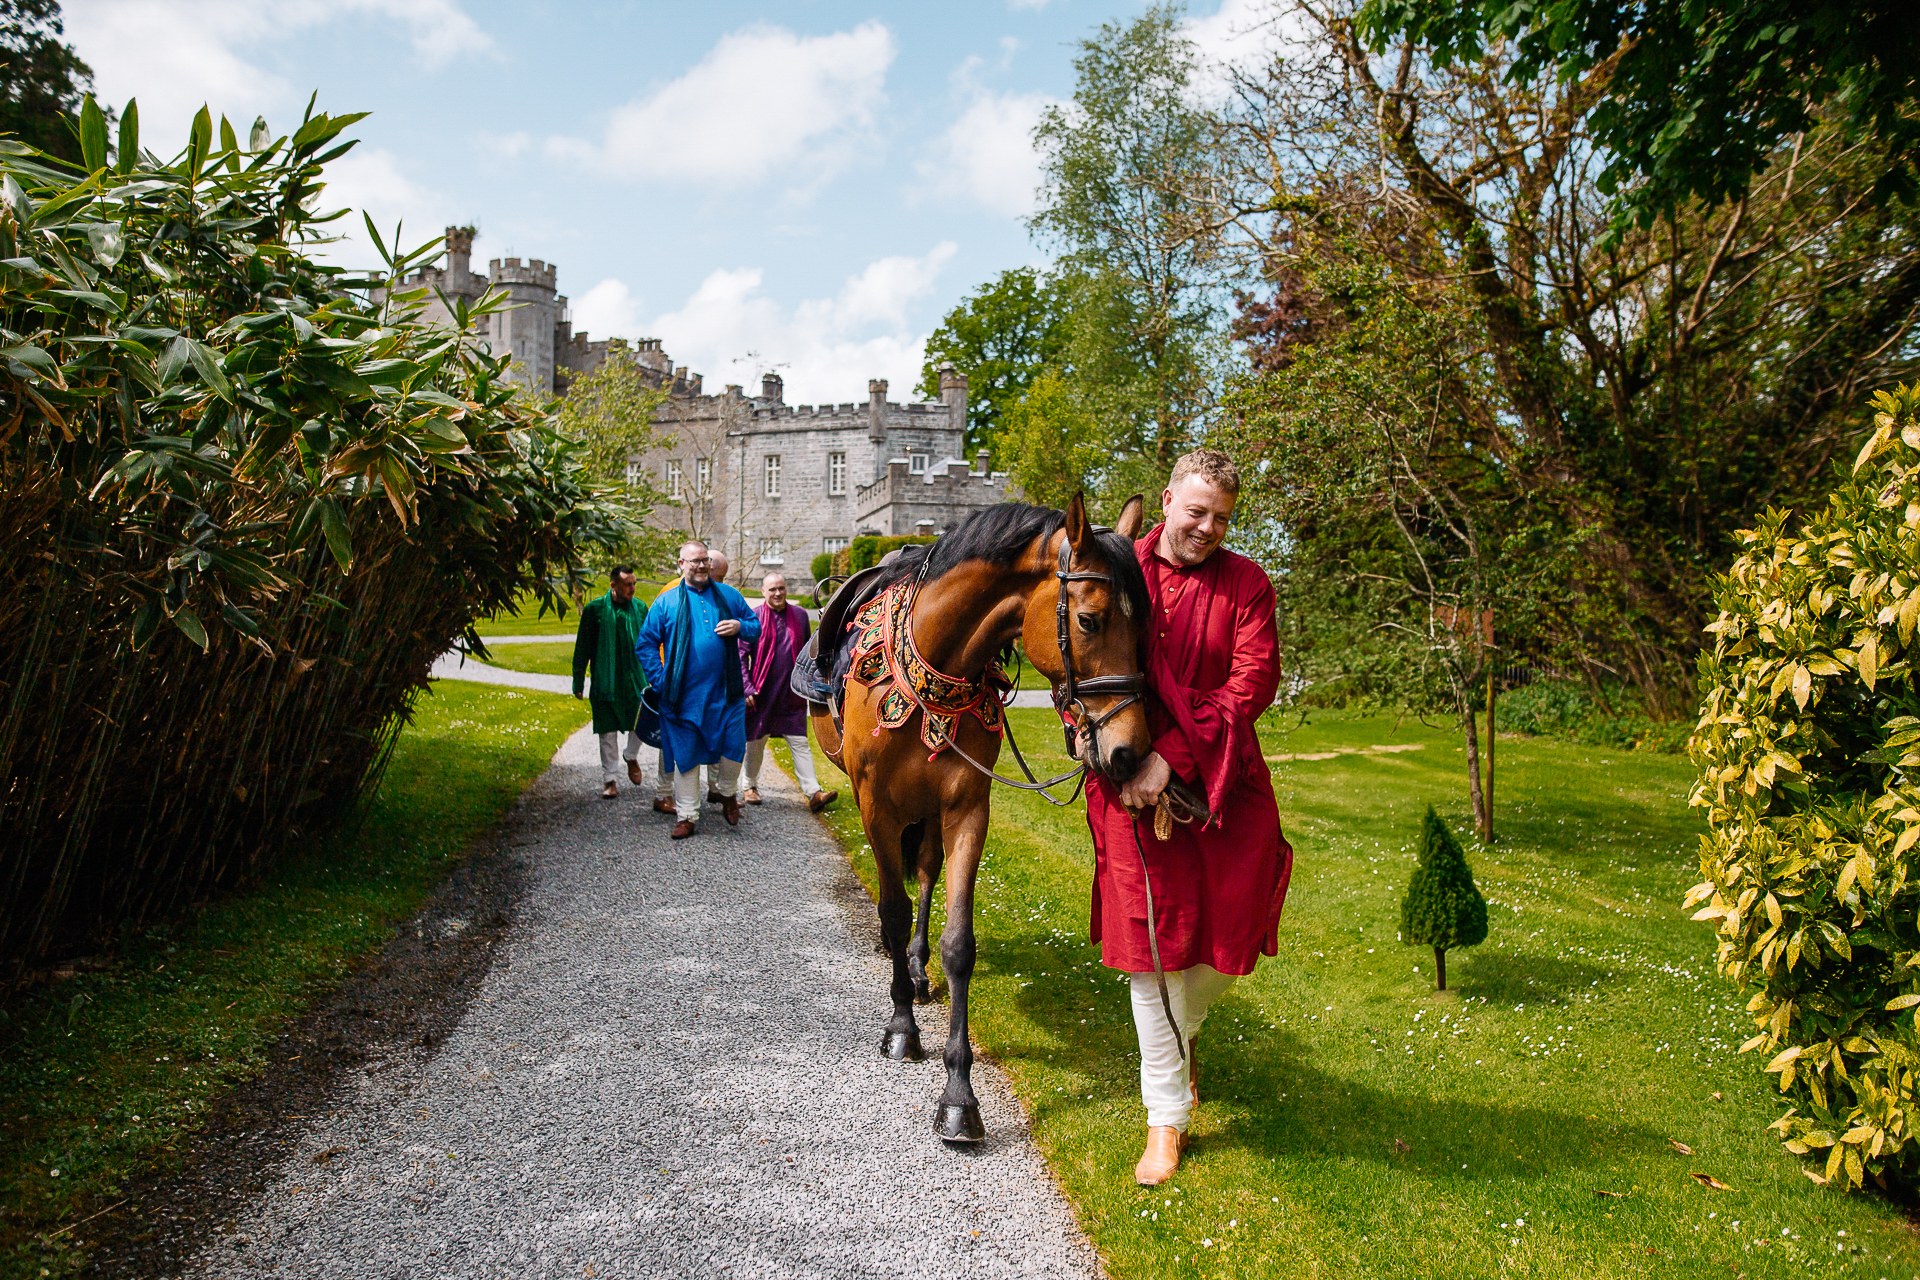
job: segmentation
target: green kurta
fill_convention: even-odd
[[[646,678],[636,656],[637,637],[646,613],[636,600],[616,601],[610,591],[582,608],[573,659],[573,691],[579,697],[590,663],[592,674],[590,700],[595,734],[634,729]]]

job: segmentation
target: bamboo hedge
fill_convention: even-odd
[[[199,112],[184,150],[167,161],[140,147],[138,105],[128,104],[112,147],[105,119],[89,99],[79,119],[85,169],[76,171],[17,142],[0,144],[0,637],[0,992],[45,957],[78,951],[261,871],[294,835],[343,820],[377,776],[435,657],[460,641],[478,647],[472,623],[531,589],[550,602],[577,585],[584,546],[618,539],[618,513],[588,486],[574,447],[506,377],[508,364],[477,343],[466,321],[506,301],[456,307],[457,328],[425,322],[426,289],[388,291],[436,251],[391,252],[368,221],[386,270],[359,276],[316,259],[336,214],[319,214],[324,165],[350,148],[338,135],[361,116],[308,113],[289,137],[256,122],[243,145],[228,122]]]

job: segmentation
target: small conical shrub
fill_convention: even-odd
[[[1436,990],[1445,990],[1445,952],[1452,947],[1476,945],[1484,940],[1488,933],[1487,904],[1475,885],[1460,844],[1430,805],[1423,822],[1419,861],[1402,904],[1401,937],[1407,943],[1433,947],[1436,964]]]

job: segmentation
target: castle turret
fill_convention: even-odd
[[[967,419],[968,381],[965,375],[958,373],[951,361],[944,361],[938,366],[940,398],[947,410],[949,427],[964,433]]]
[[[519,258],[493,259],[489,265],[489,284],[504,291],[516,306],[493,315],[492,345],[495,354],[509,354],[516,365],[512,378],[540,395],[551,395],[554,385],[554,344],[558,307],[555,268],[538,258],[523,266]]]
[[[886,396],[889,383],[884,379],[873,379],[869,381],[868,439],[874,443],[875,477],[883,474],[886,456],[885,444],[887,437],[887,411]]]
[[[476,228],[450,226],[445,229],[446,255],[445,273],[456,282],[463,280],[471,271],[471,250]]]
[[[774,372],[769,372],[763,375],[761,397],[775,404],[782,404],[784,389],[782,377]]]

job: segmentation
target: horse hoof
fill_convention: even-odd
[[[986,1134],[977,1103],[960,1104],[942,1103],[938,1108],[934,1125],[935,1135],[945,1142],[956,1144],[976,1144],[984,1142]]]
[[[919,1061],[925,1057],[917,1030],[899,1031],[890,1030],[884,1033],[880,1048],[883,1055],[897,1061]]]
[[[930,983],[924,980],[916,983],[914,998],[917,1004],[925,1005],[933,1003],[934,998]]]

